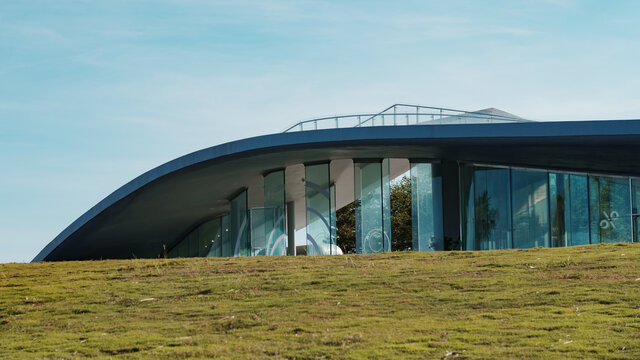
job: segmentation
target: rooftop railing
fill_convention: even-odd
[[[288,128],[282,132],[304,131],[326,129],[378,126],[434,125],[445,124],[501,123],[512,122],[526,122],[531,121],[522,118],[480,111],[468,111],[426,106],[402,104],[395,104],[380,112],[367,114],[354,114],[330,116],[301,121]]]

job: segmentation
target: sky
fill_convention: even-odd
[[[68,225],[102,199],[138,175],[186,153],[241,138],[277,132],[300,120],[328,115],[377,112],[396,102],[472,110],[494,107],[532,120],[563,120],[640,118],[640,26],[638,1],[539,0],[469,1],[303,1],[199,0],[19,1],[1,0],[0,5],[0,262],[27,262]]]

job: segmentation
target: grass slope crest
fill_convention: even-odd
[[[640,244],[617,244],[567,248],[468,252],[398,252],[386,254],[303,257],[206,258],[69,262],[26,264],[0,264],[0,359],[71,359],[89,357],[116,358],[275,358],[306,359],[397,358],[490,359],[501,358],[540,359],[593,358],[640,359]]]

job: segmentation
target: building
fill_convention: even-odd
[[[566,246],[607,242],[630,242],[640,240],[638,204],[640,197],[640,120],[532,122],[494,109],[473,112],[398,104],[378,113],[340,116],[303,121],[280,133],[249,138],[208,148],[180,157],[145,173],[113,192],[66,228],[35,257],[34,261],[173,256],[214,256],[295,255],[296,245],[306,245],[307,255],[341,253],[336,244],[336,210],[354,201],[356,217],[356,247],[359,253],[390,251],[390,181],[403,174],[411,175],[413,251],[470,250]]]

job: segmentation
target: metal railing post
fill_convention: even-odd
[[[393,108],[394,114],[394,118],[393,116],[394,122],[394,126],[398,125],[397,124],[396,117],[396,107],[395,104]]]

